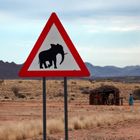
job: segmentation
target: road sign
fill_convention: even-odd
[[[75,77],[82,76],[89,76],[89,72],[73,44],[69,37],[60,21],[55,13],[52,13],[42,32],[39,37],[32,50],[23,66],[18,74],[22,77],[45,77],[49,76],[54,77],[52,76],[59,77],[68,77],[68,76],[72,77],[77,76]]]

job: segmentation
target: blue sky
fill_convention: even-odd
[[[39,35],[47,21],[49,17],[52,12],[56,12],[70,37],[74,44],[84,61],[90,62],[94,65],[98,65],[102,66],[109,65],[113,65],[121,67],[128,65],[140,65],[140,4],[140,0],[75,0],[59,0],[55,1],[41,0],[0,0],[0,60],[12,62],[13,61],[19,64],[23,63],[26,59],[35,43]]]

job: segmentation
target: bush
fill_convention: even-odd
[[[26,98],[26,96],[22,94],[19,93],[19,88],[15,86],[11,88],[12,91],[17,98]]]
[[[75,100],[74,97],[70,97],[70,101]]]
[[[4,79],[1,79],[0,81],[0,85],[2,85],[4,83]]]
[[[91,83],[95,83],[96,82],[92,79],[89,79],[90,84]]]
[[[76,81],[72,81],[71,84],[76,85],[77,84]]]
[[[9,97],[7,96],[5,96],[4,99],[9,99]]]
[[[11,89],[12,91],[15,95],[19,93],[19,88],[15,86],[14,85]]]
[[[140,100],[140,88],[133,91],[133,96],[135,100]]]
[[[22,94],[17,94],[16,97],[19,98],[26,98],[26,96]]]
[[[82,94],[90,94],[90,88],[88,87],[80,87],[82,88],[78,88],[80,89]]]
[[[55,97],[64,97],[64,93],[60,91],[59,93],[58,91],[58,93],[53,96]]]

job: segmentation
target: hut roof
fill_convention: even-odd
[[[90,93],[92,94],[93,92],[93,94],[98,93],[119,93],[120,92],[119,89],[114,86],[110,85],[106,85],[102,86],[92,90],[91,91]]]

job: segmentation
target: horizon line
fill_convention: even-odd
[[[94,65],[90,62],[83,62],[86,63],[93,65],[91,66],[98,67],[113,67],[122,68],[129,67],[140,66],[140,64],[132,65],[119,66],[115,65]],[[9,62],[9,61],[0,60],[0,62],[7,63],[13,63],[17,65],[23,65],[23,63],[21,63],[19,64],[13,61]]]

